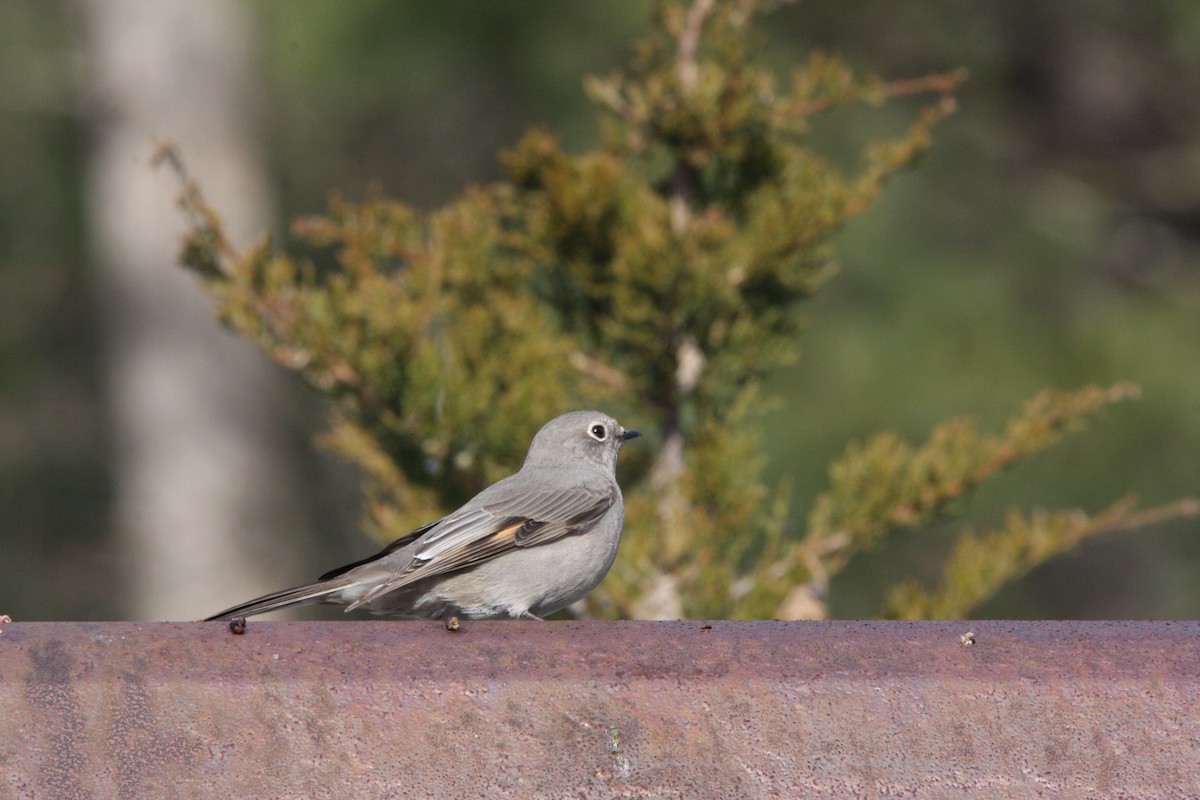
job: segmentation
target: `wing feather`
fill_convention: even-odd
[[[442,522],[444,520],[436,520],[399,537],[390,543],[382,550],[365,558],[343,565],[327,572],[319,577],[318,581],[326,581],[346,573],[357,567],[378,561],[413,542]]]
[[[358,599],[349,609],[366,604],[390,592],[419,580],[468,568],[518,547],[531,547],[590,530],[615,503],[618,489],[610,482],[600,487],[578,486],[565,490],[544,490],[520,493],[451,514],[429,528],[419,542],[411,560],[395,575]]]

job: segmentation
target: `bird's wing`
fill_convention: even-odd
[[[485,497],[480,505],[473,504],[440,520],[429,528],[418,544],[409,561],[395,575],[355,601],[348,610],[368,603],[394,590],[419,580],[464,569],[516,548],[540,545],[568,535],[585,532],[594,526],[614,504],[617,490],[611,482],[602,482],[600,486],[575,486],[568,489],[524,491],[490,502]]]
[[[390,543],[382,550],[368,557],[343,565],[321,575],[318,581],[327,581],[348,572],[357,567],[380,560],[394,552],[410,544],[435,527],[443,522],[443,518],[427,524],[401,536]]]

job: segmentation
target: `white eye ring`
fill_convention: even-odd
[[[605,441],[608,437],[608,431],[606,426],[599,423],[597,423],[590,426],[587,433],[594,439],[599,442]]]

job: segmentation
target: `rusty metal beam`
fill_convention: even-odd
[[[14,623],[0,626],[0,798],[233,798],[896,797],[1200,797],[1200,623],[1005,622],[935,623],[831,622],[465,622],[456,634],[421,622],[250,622],[245,635],[232,635],[226,623]]]

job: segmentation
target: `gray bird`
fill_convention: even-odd
[[[227,609],[208,620],[248,616],[295,605],[323,602],[348,606],[347,611],[363,607],[380,614],[429,619],[542,618],[584,597],[604,578],[616,556],[624,520],[622,495],[614,474],[620,445],[640,435],[598,411],[577,411],[552,419],[536,433],[521,470],[485,489],[452,514],[402,536],[377,554],[326,573],[317,582],[269,594]]]

